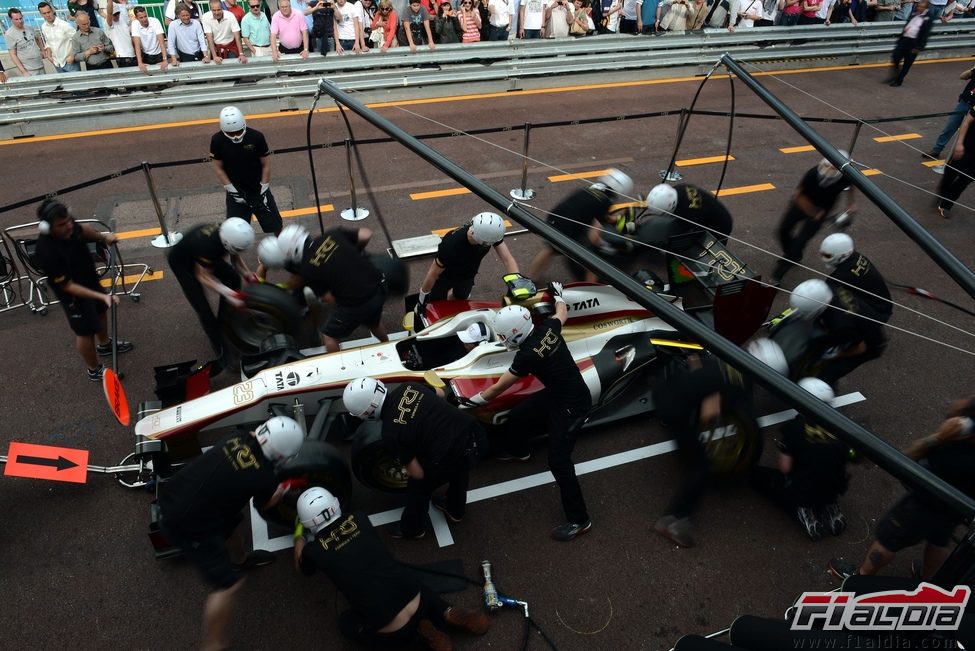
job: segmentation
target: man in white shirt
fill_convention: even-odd
[[[138,67],[144,74],[148,74],[148,66],[159,64],[161,72],[166,72],[168,65],[167,59],[164,53],[165,48],[164,33],[161,23],[156,18],[147,16],[146,8],[139,6],[134,9],[136,21],[131,24],[131,34]]]
[[[488,4],[490,29],[488,40],[496,41],[507,40],[509,33],[509,27],[511,22],[512,0],[489,0]]]
[[[40,2],[38,7],[39,12],[44,19],[41,28],[45,43],[44,57],[49,59],[57,72],[69,72],[80,71],[80,64],[73,62],[71,39],[76,31],[67,22],[57,17],[54,10],[48,2]]]
[[[573,10],[575,6],[568,0],[552,0],[546,10],[546,14],[543,26],[546,38],[564,38],[569,36],[569,28],[573,20],[574,14]]]
[[[358,2],[350,2],[346,0],[337,0],[334,8],[335,38],[335,52],[340,54],[347,50],[352,50],[357,53],[368,51],[363,35],[364,14]]]
[[[544,24],[544,5],[543,0],[525,0],[520,7],[518,34],[519,38],[526,39],[534,39],[541,38]]]
[[[247,57],[242,52],[239,23],[232,13],[223,11],[220,0],[209,0],[210,12],[205,13],[201,18],[201,24],[209,45],[211,58],[215,64],[221,64],[224,58],[239,58],[241,63],[247,64]]]
[[[11,27],[3,34],[11,59],[22,77],[26,77],[45,73],[43,51],[45,46],[40,33],[32,28],[25,25],[23,13],[19,9],[11,8],[7,13],[11,21]]]
[[[762,3],[758,0],[732,0],[731,9],[731,17],[728,30],[733,33],[737,28],[749,28],[754,27],[754,21],[762,19]]]
[[[106,0],[104,20],[106,33],[114,45],[116,58],[115,60],[118,67],[136,67],[137,62],[131,28],[127,2],[118,2],[114,0]]]

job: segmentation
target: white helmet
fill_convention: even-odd
[[[220,127],[222,132],[234,143],[238,143],[242,142],[246,129],[246,124],[243,113],[236,106],[227,106],[222,109],[219,116]],[[231,137],[230,133],[238,134]]]
[[[822,259],[826,266],[832,270],[852,255],[854,248],[854,243],[852,238],[848,235],[844,233],[835,233],[826,237],[821,244],[819,252]]]
[[[220,239],[224,247],[228,252],[236,254],[245,251],[253,245],[255,238],[254,231],[248,222],[238,217],[232,217],[225,220],[221,225],[219,229],[219,233]]]
[[[380,381],[370,377],[362,377],[349,382],[343,393],[343,403],[350,414],[356,417],[369,420],[377,420],[386,395],[385,385]]]
[[[258,246],[257,252],[258,260],[265,266],[269,268],[280,268],[285,265],[286,259],[276,236],[270,235],[261,240]]]
[[[305,243],[308,237],[308,232],[304,227],[298,224],[290,224],[283,228],[277,238],[278,244],[286,260],[293,263],[299,263],[302,258]]]
[[[654,215],[669,214],[673,213],[676,207],[678,199],[678,194],[675,188],[667,184],[661,183],[652,188],[648,194],[647,199],[647,204],[648,212]]]
[[[817,167],[817,173],[821,183],[836,181],[843,173],[825,158],[823,158],[819,163]],[[842,158],[849,159],[849,153],[844,150],[838,150],[838,152]]]
[[[827,403],[831,402],[835,398],[835,393],[828,383],[818,378],[812,377],[807,377],[799,380],[798,385],[805,390],[813,395],[820,400]]]
[[[531,333],[534,327],[529,310],[522,306],[516,305],[510,305],[500,309],[495,316],[494,327],[499,338],[509,350],[516,349]]]
[[[299,423],[288,417],[276,416],[269,419],[255,431],[255,435],[261,447],[264,456],[276,464],[287,460],[297,455],[304,440],[304,433]]]
[[[471,221],[470,232],[472,238],[479,244],[492,246],[500,243],[503,239],[505,232],[504,220],[500,215],[490,212],[481,212],[474,216]]]
[[[305,529],[314,534],[342,516],[341,507],[338,499],[323,487],[313,487],[304,491],[297,500],[297,515]]]
[[[801,283],[793,290],[789,301],[790,305],[802,318],[810,320],[819,316],[826,308],[832,300],[833,292],[822,279],[810,279]]]
[[[600,185],[618,195],[627,196],[632,193],[634,185],[632,179],[627,175],[621,171],[615,168],[611,168],[601,177],[596,185]]]
[[[789,370],[787,360],[783,351],[779,344],[768,338],[761,338],[750,343],[747,347],[747,351],[754,357],[780,374],[787,375]]]

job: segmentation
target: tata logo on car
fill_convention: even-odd
[[[597,298],[592,298],[577,302],[572,303],[571,310],[576,311],[592,308],[599,306],[600,304]]]
[[[284,373],[279,371],[275,374],[276,390],[284,390],[285,386],[293,387],[298,385],[300,381],[300,376],[295,372]]]

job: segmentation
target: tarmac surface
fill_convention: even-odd
[[[591,533],[567,545],[551,541],[547,532],[563,520],[555,485],[549,484],[473,503],[463,524],[450,526],[453,545],[440,547],[434,535],[417,542],[389,541],[393,552],[404,561],[420,564],[459,557],[469,577],[477,577],[481,559],[491,559],[499,590],[529,602],[532,615],[560,649],[668,650],[683,633],[706,634],[726,627],[740,613],[778,617],[802,591],[836,587],[824,568],[829,557],[861,558],[882,511],[903,491],[899,483],[869,462],[852,467],[851,488],[841,502],[851,524],[844,535],[811,544],[796,521],[739,484],[715,486],[694,516],[699,546],[680,550],[652,532],[679,476],[673,454],[662,454],[587,474],[580,478],[594,523]],[[179,560],[155,561],[147,537],[149,492],[123,489],[110,477],[90,474],[86,485],[0,477],[1,648],[190,649],[197,645],[204,588],[192,567]],[[88,382],[58,305],[45,318],[22,308],[0,314],[4,406],[0,453],[13,441],[89,450],[91,464],[113,465],[133,450],[133,433],[114,422],[98,385]],[[972,390],[972,317],[895,289],[888,351],[842,381],[841,394],[860,392],[865,399],[842,410],[897,447],[934,429],[950,400]],[[686,79],[383,106],[381,113],[413,134],[680,109],[689,105],[700,79]],[[7,203],[135,165],[205,156],[214,124],[0,144]],[[736,118],[723,198],[736,220],[731,249],[766,276],[777,252],[773,230],[800,175],[820,159],[816,151],[782,152],[806,144],[783,121]],[[532,130],[528,182],[537,194],[529,205],[547,211],[582,180],[551,181],[549,177],[619,167],[632,176],[643,195],[667,165],[675,144],[676,116]],[[803,116],[877,118],[947,111],[954,107],[969,60],[917,63],[901,89],[880,84],[884,69],[868,66],[761,76],[762,83]],[[280,552],[277,564],[252,572],[240,597],[234,628],[235,649],[352,648],[338,633],[334,616],[345,604],[325,578],[305,579],[292,569],[290,553]],[[131,406],[153,398],[153,366],[209,356],[207,341],[150,236],[136,234],[120,245],[127,263],[146,262],[163,277],[141,284],[141,302],[122,301],[118,333],[137,347],[119,360]],[[457,225],[487,207],[470,193],[412,199],[410,194],[455,189],[459,186],[397,144],[360,146],[366,178],[356,171],[357,199],[374,213],[358,225],[374,229],[373,250],[388,247],[376,216],[381,213],[394,240]],[[853,158],[878,173],[871,178],[968,266],[973,267],[971,191],[946,221],[935,214],[932,195],[939,179],[918,155],[930,148],[945,118],[925,118],[861,128]],[[970,308],[973,301],[862,195],[851,236],[890,281],[917,286]],[[154,170],[163,210],[177,230],[223,218],[223,194],[207,163]],[[462,135],[433,141],[433,147],[503,192],[520,185],[522,132],[473,137]],[[157,227],[141,173],[73,192],[66,198],[77,216],[115,220],[119,233]],[[727,153],[728,117],[693,117],[677,154],[684,180],[712,189],[717,186],[721,163],[691,163]],[[665,441],[670,437],[652,417],[634,419],[585,433],[575,449],[577,464]],[[281,209],[317,231],[306,154],[275,156],[271,183]],[[350,205],[345,151],[337,148],[317,152],[315,161],[326,226],[340,223],[338,212]],[[507,609],[492,618],[492,629],[483,639],[455,635],[457,649],[518,649],[523,618]],[[543,443],[525,465],[487,461],[472,473],[472,490],[547,470]],[[250,121],[276,150],[304,144],[304,114]],[[730,112],[730,83],[717,76],[704,87],[697,109]],[[348,136],[336,111],[324,111],[312,121],[315,141],[339,141]],[[481,270],[474,296],[493,297],[501,292],[499,263],[489,256]],[[357,487],[356,506],[372,514],[398,507],[398,499]],[[509,237],[509,246],[525,270],[540,243],[534,235]],[[772,113],[739,83],[734,98],[737,113]],[[837,146],[849,147],[853,126],[832,123],[815,126]],[[448,600],[474,608],[482,602],[479,588],[447,595]],[[31,207],[0,216],[4,228],[34,220]],[[901,553],[887,573],[906,574],[919,548]],[[760,392],[758,414],[774,414],[788,408]],[[391,331],[399,330],[400,306],[391,300],[384,320]],[[557,260],[538,281],[569,278],[563,262]],[[382,135],[352,115],[356,139]],[[410,262],[414,288],[430,263],[428,257]],[[776,429],[767,428],[765,463],[774,463]],[[796,269],[784,284],[789,289],[813,272]],[[816,239],[807,252],[806,263],[819,271]],[[533,634],[529,649],[545,648],[544,640]],[[231,382],[227,372],[213,383],[219,388]]]

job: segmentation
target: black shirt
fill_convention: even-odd
[[[259,130],[247,128],[240,143],[233,143],[222,131],[215,134],[211,137],[210,152],[213,159],[221,161],[225,172],[233,185],[242,193],[256,195],[260,192],[262,169],[261,159],[271,153],[264,136]]]
[[[675,235],[706,229],[717,235],[728,235],[732,232],[733,222],[732,216],[725,206],[709,191],[690,184],[681,184],[674,186],[679,198],[673,213],[694,223],[682,220],[677,220]]]
[[[470,279],[476,276],[482,260],[491,248],[489,245],[471,244],[468,238],[469,224],[455,229],[446,235],[439,245],[435,262],[444,270],[440,276],[446,280],[463,280]]]
[[[822,183],[818,177],[817,167],[812,167],[804,176],[800,182],[799,190],[818,208],[829,212],[842,192],[851,186],[850,182],[843,174],[833,179]]]
[[[520,345],[509,369],[512,374],[521,377],[533,375],[574,415],[586,414],[591,406],[591,395],[579,369],[573,358],[566,342],[561,335],[562,324],[558,319],[550,318],[544,320],[535,326],[532,332]]]
[[[957,101],[966,103],[970,106],[975,107],[975,73],[970,77],[959,97]]]
[[[447,465],[465,454],[470,440],[470,429],[477,426],[473,418],[438,398],[434,391],[422,384],[406,383],[389,391],[384,401],[381,414],[383,442],[394,457],[404,465],[416,458],[425,469],[433,469]]]
[[[669,428],[678,432],[698,432],[700,407],[703,400],[715,393],[720,393],[722,405],[748,405],[750,400],[748,382],[741,372],[716,358],[705,356],[700,359],[700,368],[686,368],[674,375],[660,380],[654,388],[653,397],[657,417]]]
[[[828,284],[835,290],[839,287],[845,287],[852,290],[860,301],[870,306],[875,313],[885,322],[890,318],[892,311],[891,295],[884,279],[880,273],[867,258],[855,250],[850,256],[836,267],[827,280]]]
[[[820,426],[808,421],[801,415],[786,423],[783,429],[782,451],[793,458],[792,468],[789,477],[792,487],[800,501],[801,506],[825,506],[845,491],[847,483],[846,466],[848,447]]]
[[[975,474],[972,470],[975,465],[975,439],[972,435],[952,441],[934,449],[925,456],[925,464],[938,476],[970,496],[975,496]],[[975,420],[975,399],[971,399],[958,415]]]
[[[325,235],[306,242],[299,273],[311,289],[319,296],[330,290],[339,305],[359,305],[379,291],[382,278],[381,274],[361,252],[357,242],[358,234],[356,230],[336,228],[326,231]]]
[[[205,533],[221,529],[226,521],[236,516],[253,497],[256,507],[263,508],[275,493],[278,479],[272,465],[265,457],[258,442],[246,429],[241,428],[224,437],[205,453],[194,460],[161,485],[159,503],[163,516],[173,528],[190,533]]]
[[[887,342],[883,332],[883,325],[870,319],[879,319],[879,315],[867,304],[860,301],[848,287],[834,288],[834,297],[829,306],[820,317],[820,324],[828,331],[822,343],[827,346],[837,346],[848,348],[864,342],[870,351],[882,350]]]
[[[374,630],[382,628],[391,622],[420,591],[421,587],[393,557],[380,539],[367,516],[360,512],[342,516],[338,522],[318,532],[313,540],[303,548],[299,563],[304,574],[311,575],[316,569],[325,573],[350,604],[351,608]]]
[[[570,195],[553,209],[553,214],[548,217],[547,222],[552,226],[567,236],[583,243],[588,237],[589,228],[593,220],[603,221],[611,205],[611,200],[607,193],[591,188],[580,189]]]
[[[220,224],[203,224],[195,226],[185,233],[181,240],[170,249],[169,258],[170,265],[175,268],[191,269],[196,263],[204,267],[210,269],[228,253],[220,240]]]
[[[83,239],[81,226],[75,222],[73,230],[68,239],[61,240],[49,235],[42,235],[38,237],[35,250],[36,263],[47,276],[60,301],[71,300],[76,298],[64,292],[64,288],[70,281],[98,292],[103,292],[88,246],[88,240]]]

